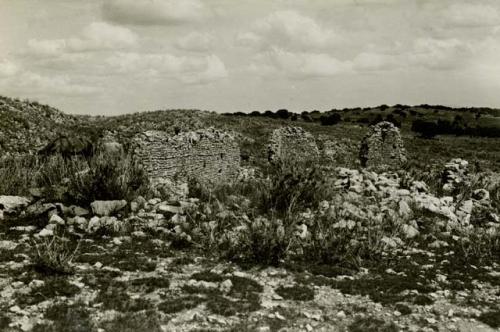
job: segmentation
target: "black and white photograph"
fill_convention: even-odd
[[[500,332],[500,0],[0,0],[0,331],[11,332],[443,332]]]

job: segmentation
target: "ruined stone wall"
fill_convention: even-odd
[[[270,162],[275,162],[279,160],[296,159],[300,160],[318,158],[319,156],[319,151],[313,135],[299,127],[283,127],[273,131],[268,149],[268,158]]]
[[[377,166],[399,167],[407,161],[406,153],[399,129],[389,122],[383,121],[371,127],[368,133],[364,138],[361,144],[360,153],[360,159],[362,167]]]
[[[179,179],[185,180],[189,177],[195,177],[203,181],[215,182],[232,180],[237,176],[240,162],[240,152],[238,144],[232,136],[226,133],[212,128],[183,133],[171,136],[164,132],[156,131],[149,131],[136,135],[133,141],[133,148],[134,154],[144,166],[151,180],[157,182],[166,179],[172,180]]]

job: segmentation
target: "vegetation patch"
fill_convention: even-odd
[[[243,299],[233,300],[227,298],[223,296],[216,295],[210,297],[207,302],[207,309],[215,314],[226,316],[231,316],[235,315],[239,313],[245,313],[258,310],[260,308],[260,304],[255,296],[255,295],[248,298],[244,300]]]
[[[196,307],[205,301],[204,297],[193,295],[184,296],[161,302],[158,306],[158,310],[159,310],[167,314],[171,314],[179,312],[183,310],[187,310],[192,309]]]
[[[144,278],[134,279],[129,282],[129,290],[136,293],[142,293],[144,292],[149,293],[159,289],[166,289],[170,287],[170,281],[166,278],[153,277]]]
[[[348,330],[351,332],[396,332],[401,330],[392,322],[386,322],[381,319],[373,317],[363,317],[365,318],[357,317],[354,322],[349,325]]]
[[[198,272],[193,274],[190,279],[192,279],[200,281],[215,282],[221,282],[227,279],[222,275],[209,271],[201,271],[203,272]]]
[[[309,301],[314,300],[315,295],[314,290],[308,287],[299,285],[295,285],[293,286],[281,286],[276,289],[275,292],[282,297],[287,300],[300,301]]]
[[[500,309],[496,309],[498,310],[492,310],[481,314],[478,319],[482,322],[492,327],[493,328],[500,328]]]
[[[61,296],[68,297],[72,297],[80,292],[80,288],[75,285],[71,284],[65,277],[61,276],[54,276],[45,279],[43,285],[33,290],[28,294],[22,294],[18,295],[18,302],[22,305],[32,305],[50,299]]]
[[[12,320],[2,312],[0,312],[0,330],[8,329],[7,328]]]
[[[36,325],[33,331],[55,331],[74,332],[95,331],[97,330],[95,325],[91,320],[89,311],[86,309],[84,304],[80,303],[76,303],[71,305],[63,302],[54,304],[46,310],[44,317],[54,322],[47,324]]]
[[[231,276],[230,279],[233,285],[229,294],[230,296],[244,299],[245,298],[257,293],[263,293],[263,286],[257,282],[251,279],[243,277],[237,276]]]
[[[112,282],[104,288],[100,290],[95,300],[96,303],[102,303],[102,307],[106,310],[115,310],[123,312],[134,312],[151,309],[153,305],[150,301],[145,299],[141,297],[132,299],[127,293],[127,284],[120,282]]]
[[[121,314],[117,317],[110,321],[103,323],[101,327],[106,331],[110,331],[131,332],[141,331],[162,332],[161,323],[159,316],[157,312],[153,310],[146,310],[141,312],[136,312],[132,314]]]

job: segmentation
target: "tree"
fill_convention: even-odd
[[[321,125],[326,126],[334,125],[340,122],[341,122],[342,119],[340,114],[336,113],[330,113],[332,114],[320,116],[320,119]]]
[[[277,117],[282,119],[286,119],[290,118],[291,115],[289,111],[285,109],[281,109],[276,112]]]
[[[388,114],[385,120],[392,123],[397,127],[400,128],[402,124],[400,120],[396,118],[393,114]]]
[[[434,137],[438,134],[438,130],[437,123],[433,121],[419,120],[415,120],[412,124],[411,130],[419,134],[420,134],[421,137],[430,139]]]

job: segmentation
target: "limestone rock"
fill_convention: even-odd
[[[445,164],[442,174],[443,191],[446,193],[455,193],[456,189],[460,186],[468,184],[470,180],[469,175],[469,171],[468,167],[469,165],[468,161],[459,158],[455,158]]]
[[[0,210],[1,210],[6,213],[13,213],[20,210],[21,209],[28,206],[30,202],[30,199],[26,197],[16,196],[0,196]]]
[[[94,201],[91,205],[92,211],[95,215],[102,216],[109,216],[119,211],[124,208],[127,204],[128,203],[124,200],[112,200],[108,201]]]

